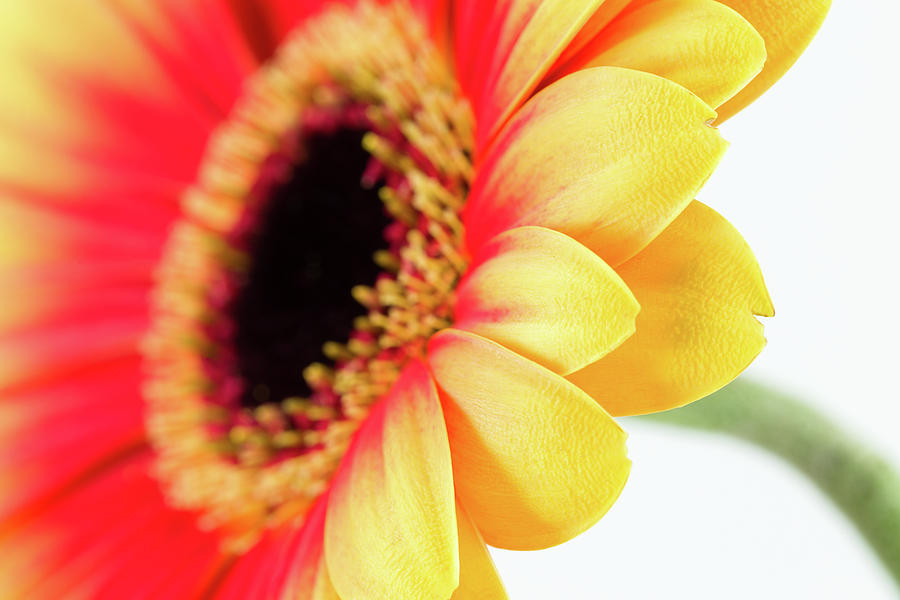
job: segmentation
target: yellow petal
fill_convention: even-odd
[[[633,415],[672,409],[703,397],[732,381],[764,347],[763,327],[752,315],[773,316],[773,310],[759,267],[749,247],[740,235],[723,217],[699,202],[694,202],[680,217],[642,252],[617,270],[641,303],[636,333],[617,349],[599,361],[569,376],[570,380],[590,394],[613,415]]]
[[[719,0],[724,4],[734,9],[753,25],[765,41],[768,57],[763,71],[746,87],[726,104],[719,109],[719,122],[729,118],[752,102],[776,82],[794,63],[810,43],[823,22],[831,4],[831,0]]]
[[[569,373],[595,361],[616,347],[632,334],[639,305],[620,277],[595,254],[568,236],[541,227],[522,227],[502,233],[483,246],[471,267],[471,272],[458,288],[454,327],[487,337],[559,373]]]
[[[741,15],[714,0],[657,0],[627,11],[609,24],[578,56],[559,71],[558,77],[581,68],[596,66],[620,66],[654,73],[688,88],[712,107],[717,107],[733,96],[761,71],[766,57],[765,45],[762,38]]]
[[[471,333],[448,329],[434,335],[429,345],[429,362],[440,389],[449,436],[457,495],[486,541],[493,546],[521,550],[545,548],[569,540],[594,524],[612,505],[624,486],[630,467],[625,448],[625,434],[601,407],[563,378],[493,342]]]
[[[423,364],[416,362],[406,368],[388,396],[375,406],[357,433],[333,481],[325,528],[325,555],[334,588],[343,600],[382,598],[399,599],[448,598],[459,583],[458,546],[453,485],[447,434],[435,386]]]
[[[717,131],[707,125],[716,114],[688,90],[659,76],[611,66],[578,71],[547,87],[524,106],[501,133],[478,170],[464,214],[468,247],[472,254],[491,237],[507,229],[525,225],[537,225],[561,231],[586,245],[613,267],[640,251],[686,207],[712,172],[727,147]]]
[[[452,600],[504,600],[508,598],[491,557],[479,532],[457,499],[457,518],[459,542],[460,566],[460,579],[459,586],[452,596]]]

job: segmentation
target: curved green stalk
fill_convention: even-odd
[[[757,383],[741,379],[704,399],[683,408],[640,418],[664,423],[728,434],[754,443],[783,458],[808,476],[849,517],[872,547],[900,586],[900,477],[895,469],[873,451],[810,407],[784,394]]]

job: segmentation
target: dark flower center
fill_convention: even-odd
[[[278,402],[290,397],[308,397],[312,392],[302,376],[302,368],[325,359],[321,349],[327,341],[347,341],[353,329],[354,319],[366,311],[349,293],[354,284],[373,285],[380,270],[371,257],[385,245],[384,230],[390,223],[373,181],[361,186],[363,174],[372,157],[362,147],[363,130],[345,127],[330,131],[317,127],[308,127],[298,135],[298,146],[305,158],[297,163],[288,153],[270,157],[256,190],[263,204],[249,243],[250,267],[244,284],[234,298],[231,312],[236,328],[233,342],[236,352],[237,371],[246,385],[240,403],[248,409],[271,401]]]
[[[404,3],[350,7],[336,3],[290,35],[273,59],[249,80],[229,119],[212,135],[196,182],[182,197],[183,216],[175,223],[157,272],[151,328],[145,340],[147,431],[157,455],[155,470],[172,505],[201,512],[204,526],[222,529],[233,549],[248,548],[266,527],[301,517],[327,487],[354,435],[374,405],[389,392],[407,363],[423,358],[432,334],[452,325],[456,286],[468,267],[461,214],[472,176],[472,114],[438,53]]]

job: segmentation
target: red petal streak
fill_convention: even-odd
[[[137,356],[94,367],[84,372],[23,391],[4,394],[0,406],[0,436],[4,449],[0,457],[0,485],[0,519],[8,520],[19,511],[28,510],[65,490],[72,484],[120,454],[143,444],[143,403],[139,394],[140,362]]]
[[[0,343],[0,389],[9,390],[10,385],[33,384],[76,372],[84,367],[130,356],[136,356],[139,343],[148,327],[148,318],[144,315],[123,317],[88,323],[71,322],[62,324],[52,323],[3,337]]]
[[[244,26],[245,35],[253,41],[253,45],[258,53],[271,53],[279,42],[299,23],[319,11],[330,0],[228,0],[232,10]]]
[[[324,566],[323,551],[324,522],[327,499],[327,492],[312,507],[301,525],[286,524],[281,528],[270,530],[254,548],[235,562],[219,586],[207,593],[210,600],[243,600],[247,598],[281,598],[293,600],[311,599],[317,584],[330,586]],[[318,582],[323,576],[327,581]]]
[[[92,137],[73,141],[69,149],[86,154],[86,163],[98,163],[115,171],[123,167],[128,172],[154,176],[166,181],[174,180],[186,185],[195,180],[199,163],[209,137],[216,125],[225,119],[239,91],[237,87],[226,94],[212,114],[204,122],[191,114],[184,102],[170,96],[159,98],[157,94],[139,89],[129,89],[60,72],[50,72],[49,76],[57,88],[67,90],[67,110],[76,115],[85,114],[94,129]],[[196,86],[187,92],[198,99],[200,91]]]
[[[6,597],[35,599],[78,598],[171,598],[175,600],[195,598],[200,584],[219,561],[219,541],[216,536],[198,531],[194,515],[169,509],[164,502],[157,483],[149,474],[153,456],[145,453],[120,463],[49,506],[31,521],[18,527],[0,540],[0,576]]]
[[[234,16],[222,1],[198,0],[189,3],[176,0],[160,0],[137,9],[118,3],[105,3],[153,56],[170,79],[187,97],[201,102],[211,114],[226,115],[235,99],[239,95],[244,78],[255,70],[258,63]]]
[[[130,259],[107,255],[104,259],[87,262],[58,261],[7,269],[0,272],[0,288],[8,290],[17,289],[28,289],[31,294],[51,293],[55,295],[68,295],[65,301],[67,305],[93,293],[106,290],[119,291],[141,290],[145,296],[140,303],[143,311],[146,307],[146,294],[153,286],[153,273],[157,266],[156,261],[145,259]]]

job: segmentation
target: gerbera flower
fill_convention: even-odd
[[[0,101],[0,218],[4,295],[0,373],[2,392],[2,589],[8,598],[496,598],[504,595],[484,544],[531,550],[563,542],[590,527],[615,502],[629,471],[623,433],[611,417],[679,407],[724,385],[749,363],[764,344],[757,316],[773,313],[759,270],[743,239],[718,214],[693,199],[726,148],[712,122],[743,108],[783,73],[810,39],[828,7],[824,0],[634,0],[334,3],[284,1],[68,1],[3,3],[0,14],[4,93]]]

